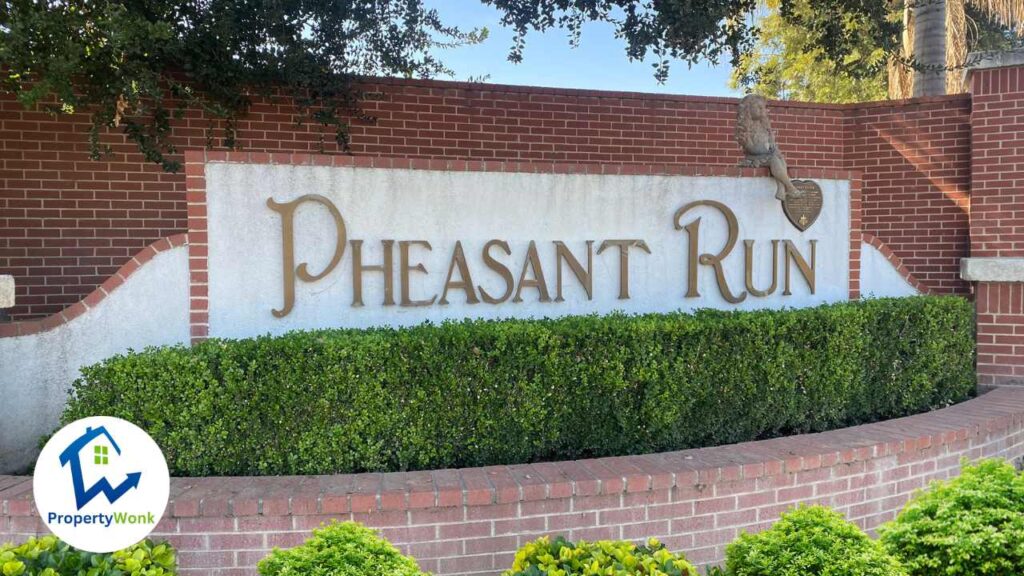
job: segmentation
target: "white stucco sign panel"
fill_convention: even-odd
[[[464,318],[538,317],[611,312],[662,312],[703,308],[736,309],[800,307],[849,299],[850,206],[848,181],[818,180],[825,202],[815,223],[802,233],[786,219],[770,178],[556,174],[444,171],[226,163],[209,163],[206,168],[208,231],[210,337],[241,337],[299,329],[406,325]],[[813,292],[800,259],[811,269]],[[718,257],[724,282],[717,277],[714,259]],[[696,201],[695,205],[676,218],[678,210]],[[735,244],[724,253],[731,233]],[[750,252],[750,283],[745,263]],[[621,269],[628,259],[628,278]]]

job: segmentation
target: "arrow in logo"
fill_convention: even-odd
[[[101,479],[88,489],[85,489],[79,452],[90,442],[97,437],[102,435],[107,437],[116,452],[120,454],[120,450],[113,438],[103,426],[96,429],[87,428],[85,433],[69,445],[60,456],[61,465],[70,465],[77,508],[80,510],[94,498],[102,492],[111,504],[122,497],[128,490],[138,487],[142,472],[127,473],[127,478],[115,488],[110,483],[105,477]]]
[[[101,492],[105,494],[109,502],[113,503],[129,490],[138,486],[141,475],[140,471],[132,473],[128,473],[126,480],[119,484],[116,488],[112,487],[107,479],[103,478],[98,481],[91,487],[83,492],[83,488],[80,477],[75,484],[75,489],[76,503],[79,503],[78,508],[80,509]]]

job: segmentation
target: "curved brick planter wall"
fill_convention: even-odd
[[[697,563],[712,563],[722,558],[724,546],[742,530],[758,530],[771,524],[781,511],[800,502],[822,503],[837,508],[869,530],[892,518],[912,492],[931,480],[956,475],[961,459],[994,456],[1016,459],[1024,455],[1024,389],[1002,388],[959,405],[927,414],[817,434],[661,454],[580,461],[425,472],[297,477],[174,479],[171,503],[158,532],[177,545],[183,574],[248,575],[270,547],[298,545],[319,523],[333,519],[354,519],[382,529],[384,535],[418,558],[423,568],[439,575],[493,575],[510,566],[514,549],[542,534],[564,534],[573,539],[642,538],[656,535],[672,548],[685,551]],[[32,504],[30,477],[0,476],[0,540],[20,540],[42,529]]]

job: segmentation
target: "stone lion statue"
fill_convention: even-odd
[[[778,185],[776,196],[779,200],[802,196],[803,192],[796,188],[788,174],[788,169],[783,155],[777,146],[768,115],[766,98],[758,95],[747,95],[739,102],[735,132],[735,137],[747,157],[738,165],[744,167],[760,167],[767,166]]]

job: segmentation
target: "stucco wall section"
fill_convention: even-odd
[[[210,337],[240,337],[299,329],[411,324],[469,317],[538,317],[611,312],[658,312],[702,308],[740,309],[798,307],[847,300],[854,286],[850,240],[857,228],[852,212],[855,180],[850,172],[816,176],[826,201],[816,224],[802,233],[788,222],[775,195],[775,183],[760,170],[664,171],[642,165],[607,173],[573,165],[485,163],[434,168],[432,163],[380,166],[338,165],[338,157],[240,154],[204,163],[201,154],[185,167],[190,183],[190,230],[198,240],[192,244],[193,322],[208,316]],[[772,285],[772,240],[789,240],[808,261],[812,242],[816,242],[815,291],[792,265],[792,295],[784,295],[786,258],[780,241],[775,292],[762,298],[749,294],[738,304],[726,302],[710,266],[697,265],[699,297],[688,297],[687,232],[675,227],[676,210],[701,199],[722,202],[734,212],[738,223],[737,242],[723,263],[730,291],[739,297],[744,290],[744,239],[755,239],[753,284],[763,290]],[[284,318],[271,315],[283,305],[282,218],[266,202],[290,202],[310,193],[328,198],[343,217],[349,243],[337,266],[321,280],[295,283],[295,305]],[[452,290],[445,305],[440,302],[455,243],[461,241],[474,284],[500,296],[507,286],[483,261],[482,248],[492,239],[507,241],[511,252],[491,251],[510,271],[517,285],[530,241],[535,241],[550,297],[556,299],[557,270],[554,241],[562,241],[582,263],[586,261],[586,241],[593,241],[593,298],[589,298],[566,266],[564,302],[541,302],[537,288],[524,289],[520,303],[511,298],[499,304],[467,303],[466,290]],[[379,265],[384,260],[381,240],[394,240],[392,274],[396,301],[400,300],[400,240],[425,240],[432,246],[414,245],[410,262],[424,264],[428,273],[410,273],[411,299],[439,301],[427,306],[384,305],[383,275],[378,271],[363,274],[363,306],[353,306],[353,240],[362,240],[363,265]],[[311,273],[320,273],[335,251],[337,234],[331,214],[321,204],[305,203],[295,212],[295,265],[308,261]],[[718,254],[726,243],[725,217],[713,208],[698,205],[679,219],[682,226],[701,220],[699,253]],[[618,248],[597,254],[603,240],[642,239],[651,252],[631,248],[629,263],[629,299],[620,299]],[[193,337],[206,337],[206,325],[193,327]]]
[[[139,266],[115,289],[102,292],[94,305],[81,305],[83,311],[73,318],[56,316],[31,326],[7,325],[6,329],[21,329],[22,334],[0,338],[0,397],[10,402],[11,407],[0,421],[0,472],[12,472],[27,469],[38,450],[38,438],[55,430],[69,389],[82,367],[119,353],[152,345],[174,344],[188,342],[189,299],[187,250],[185,246],[175,246],[155,254],[143,265]]]
[[[885,255],[882,251],[868,243],[861,243],[861,297],[901,297],[921,294]]]
[[[0,310],[13,307],[15,304],[15,281],[13,275],[0,275]]]

